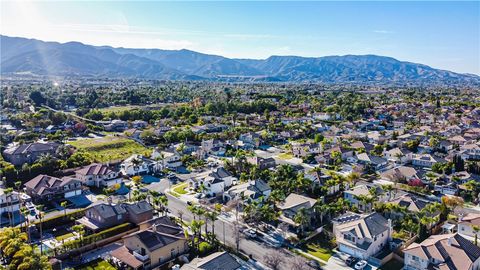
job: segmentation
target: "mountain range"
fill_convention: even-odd
[[[240,81],[301,82],[380,84],[480,84],[480,76],[469,74],[461,74],[449,71],[436,69],[425,65],[397,60],[390,57],[371,55],[353,55],[320,57],[274,56],[262,60],[248,59],[234,59],[216,55],[205,54],[185,49],[178,50],[114,48],[109,46],[93,46],[75,42],[61,43],[14,37],[0,36],[1,52],[0,66],[2,74],[30,73],[40,75],[71,76],[128,77],[173,80],[217,80]]]

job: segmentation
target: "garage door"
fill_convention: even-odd
[[[79,195],[81,195],[81,190],[74,190],[76,191],[72,191],[65,193],[65,196],[63,197],[67,198]]]

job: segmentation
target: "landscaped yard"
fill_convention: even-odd
[[[316,257],[325,261],[329,261],[328,260],[333,254],[332,249],[333,248],[329,246],[329,241],[324,238],[325,237],[317,236],[310,240],[310,241],[303,245],[302,250]]]
[[[102,138],[82,139],[74,141],[67,142],[80,150],[86,151],[88,153],[92,155],[96,162],[106,162],[116,160],[122,160],[128,157],[133,154],[151,155],[151,150],[130,139],[125,138],[121,137],[110,136],[106,136]]]
[[[116,270],[116,268],[111,265],[111,264],[104,260],[96,260],[86,264],[78,267],[74,269],[81,270]]]
[[[187,194],[187,191],[185,190],[188,186],[188,184],[187,183],[183,183],[181,184],[180,184],[173,188],[173,191],[179,194]]]
[[[278,155],[278,158],[285,160],[292,159],[294,156],[290,153],[282,153]]]
[[[60,242],[63,240],[67,239],[74,236],[74,234],[72,233],[67,233],[67,234],[56,236],[55,239]]]

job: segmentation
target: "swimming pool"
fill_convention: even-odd
[[[149,175],[145,175],[143,176],[142,177],[142,183],[148,184],[156,182],[159,182],[160,180],[159,178]]]

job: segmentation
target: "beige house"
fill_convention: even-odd
[[[405,257],[404,255],[405,270],[425,270],[429,269],[448,270],[458,269],[459,270],[476,270],[480,269],[480,247],[476,246],[471,242],[458,234],[445,234],[443,235],[432,235],[421,243],[420,244],[414,243],[404,250]]]
[[[480,231],[475,232],[474,228],[476,228],[480,229],[480,214],[474,213],[469,213],[462,217],[461,217],[458,223],[458,233],[467,238],[474,239],[476,233],[478,238],[480,238]]]

